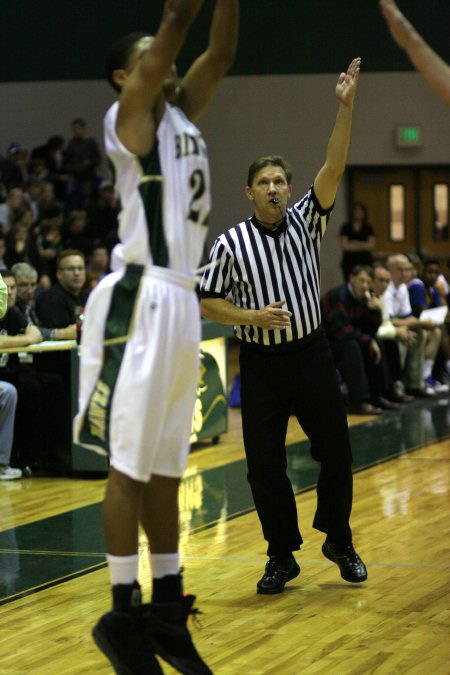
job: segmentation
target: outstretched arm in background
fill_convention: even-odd
[[[433,51],[402,13],[393,0],[380,0],[380,7],[393,38],[396,42],[408,55],[414,65],[437,95],[450,107],[450,66],[439,56]]]
[[[331,207],[334,202],[337,190],[343,173],[345,169],[350,142],[352,123],[353,106],[358,82],[361,61],[359,57],[351,62],[346,73],[342,72],[339,77],[336,87],[336,95],[339,101],[339,107],[334,127],[328,143],[325,162],[316,177],[314,183],[314,190],[321,205],[324,209]]]

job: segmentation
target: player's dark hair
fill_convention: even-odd
[[[264,156],[257,159],[251,164],[248,171],[247,186],[251,188],[255,176],[259,171],[267,166],[279,166],[284,171],[288,185],[292,183],[292,171],[289,164],[282,156],[276,155],[267,155],[269,156]]]
[[[125,69],[136,44],[139,40],[148,34],[144,32],[133,32],[122,37],[112,45],[107,53],[105,63],[105,72],[107,80],[116,91],[120,93],[120,89],[114,81],[113,76],[113,72],[118,69]]]

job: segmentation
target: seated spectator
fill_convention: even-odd
[[[411,279],[410,276],[411,262],[405,255],[397,254],[388,257],[387,265],[391,275],[391,281],[386,290],[384,298],[389,315],[395,327],[405,326],[417,333],[417,348],[421,353],[420,358],[413,359],[409,370],[405,373],[407,393],[417,397],[435,397],[437,392],[424,381],[424,358],[430,358],[431,351],[435,349],[433,361],[440,341],[440,334],[435,333],[437,327],[434,322],[421,320],[413,315],[407,285]]]
[[[5,259],[6,267],[9,268],[18,262],[28,262],[32,263],[36,261],[37,257],[37,252],[34,239],[33,234],[29,226],[29,219],[24,211],[24,217],[19,219],[12,225],[11,229],[6,238],[6,246]]]
[[[93,247],[93,240],[89,232],[89,227],[87,211],[83,210],[73,210],[68,213],[65,225],[62,230],[63,246],[64,249],[76,249],[82,252],[86,258],[89,256]]]
[[[415,317],[420,317],[423,310],[444,306],[441,295],[436,285],[440,272],[440,261],[434,258],[429,258],[421,265],[422,271],[420,275],[409,282],[408,288],[412,312]],[[438,328],[441,337],[437,352],[434,359],[425,357],[424,364],[424,380],[439,393],[447,393],[449,388],[445,381],[450,381],[450,349],[449,338],[445,323]],[[432,376],[435,368],[438,372],[437,377]]]
[[[436,286],[441,296],[443,303],[446,303],[450,308],[450,284],[448,279],[444,273],[440,273],[436,281]],[[450,258],[447,261],[447,268],[450,268]],[[448,317],[448,321],[450,321],[450,317]]]
[[[397,402],[404,403],[413,401],[414,397],[405,393],[405,370],[410,369],[410,364],[415,358],[422,362],[422,353],[420,349],[415,348],[417,341],[417,334],[406,326],[395,326],[389,316],[384,297],[385,292],[391,280],[391,275],[385,264],[377,261],[373,266],[372,292],[379,300],[382,313],[382,321],[377,331],[377,338],[382,340],[392,384],[392,394],[390,398]],[[413,365],[412,370],[418,367]]]
[[[74,340],[77,336],[77,322],[83,311],[85,298],[82,294],[82,290],[85,283],[86,272],[85,265],[85,258],[81,251],[73,249],[67,249],[62,251],[57,261],[57,282],[50,290],[41,292],[36,299],[36,312],[40,325],[55,331],[55,338],[61,340],[67,339]]]
[[[29,204],[21,188],[14,188],[9,191],[6,202],[4,204],[0,204],[0,221],[1,231],[4,236],[6,236],[10,230],[14,222],[16,222],[18,217],[20,217],[27,208],[29,208]]]
[[[30,325],[38,327],[44,341],[52,340],[52,331],[51,329],[40,326],[35,310],[34,304],[38,285],[38,272],[32,265],[22,262],[14,265],[11,270],[14,275],[16,283],[16,297],[15,308],[21,312],[23,316],[23,321]]]
[[[0,360],[0,379],[14,385],[18,393],[18,401],[16,415],[13,448],[13,452],[23,466],[27,465],[50,466],[60,462],[60,453],[65,452],[67,457],[67,442],[64,448],[65,436],[63,407],[66,396],[64,382],[57,374],[38,371],[33,365],[32,355],[27,355],[25,360],[18,354],[2,353]],[[41,342],[42,335],[37,327],[29,323],[15,305],[16,295],[16,282],[12,271],[4,271],[3,277],[8,288],[8,306],[6,314],[0,321],[0,351],[13,347],[24,347]]]
[[[71,124],[73,136],[69,141],[64,151],[64,167],[69,176],[67,192],[69,210],[78,209],[85,209],[89,207],[96,189],[97,175],[97,170],[101,162],[101,155],[99,147],[95,139],[87,135],[88,126],[85,119],[76,117]]]
[[[57,212],[58,213],[64,214],[65,210],[65,204],[56,198],[53,183],[46,182],[41,184],[41,188],[38,205],[38,221],[40,221],[44,218],[49,217],[56,217]]]
[[[39,259],[38,267],[40,275],[39,286],[47,291],[57,281],[56,270],[56,263],[62,249],[61,223],[59,218],[46,217],[41,221],[36,238],[36,246]]]
[[[27,152],[18,142],[12,142],[8,148],[5,162],[2,167],[2,181],[7,191],[9,191],[14,188],[21,188],[28,178],[27,165]]]
[[[38,158],[30,161],[28,165],[28,179],[25,183],[34,182],[49,182],[49,172],[47,168],[43,159]]]
[[[48,290],[43,291],[36,297],[35,306],[36,314],[40,328],[50,329],[50,340],[76,340],[84,309],[85,297],[83,290],[86,276],[84,255],[79,250],[68,249],[62,251],[57,261],[57,282]],[[57,374],[66,382],[70,382],[70,357],[69,352],[47,352],[38,355],[37,362],[40,368]],[[66,397],[63,416],[68,434],[67,442],[70,443],[71,423],[71,416],[70,397]]]
[[[91,224],[93,238],[97,244],[104,245],[110,253],[112,249],[119,241],[118,235],[119,223],[118,216],[120,209],[114,187],[111,181],[105,180],[99,186],[97,197],[89,211],[89,220]]]
[[[83,289],[87,297],[91,291],[103,277],[110,273],[109,258],[109,254],[107,248],[103,246],[95,246],[89,258],[89,262],[86,269],[86,280],[84,289]]]
[[[42,182],[29,180],[24,185],[23,192],[24,190],[24,195],[29,206],[33,213],[33,223],[37,222],[39,218],[39,201],[41,192]]]
[[[93,249],[89,257],[89,261],[86,269],[99,275],[98,278],[101,279],[105,276],[110,273],[110,260],[108,250],[105,246],[101,246],[97,245]]]
[[[354,414],[380,414],[383,409],[398,409],[398,404],[389,400],[387,394],[390,385],[388,372],[382,348],[376,334],[382,320],[382,314],[378,300],[370,296],[370,289],[372,284],[371,267],[357,264],[351,272],[349,282],[330,290],[324,294],[322,301],[322,325],[330,344],[336,366],[348,388],[348,412]]]
[[[63,137],[59,135],[55,135],[50,137],[44,145],[34,148],[31,154],[31,160],[36,159],[42,160],[47,170],[47,181],[53,184],[56,198],[64,203],[67,198],[67,187],[68,175],[64,168],[64,153],[65,141]]]
[[[14,480],[22,477],[22,470],[18,468],[14,468],[10,466],[11,456],[13,444],[15,418],[17,402],[17,390],[13,385],[7,382],[0,381],[0,481]]]

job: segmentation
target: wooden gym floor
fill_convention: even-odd
[[[291,419],[288,437],[289,472],[296,491],[300,524],[305,542],[297,557],[302,574],[287,585],[284,593],[276,596],[257,596],[255,585],[265,566],[265,546],[246,481],[239,410],[230,410],[228,431],[214,447],[204,442],[192,451],[180,494],[181,549],[186,591],[196,593],[201,611],[201,628],[191,627],[196,646],[216,675],[383,674],[447,675],[450,671],[449,626],[449,507],[450,410],[448,399],[432,402],[416,402],[379,418],[349,417],[355,461],[355,492],[352,522],[355,545],[368,566],[368,582],[352,586],[341,579],[337,568],[321,555],[322,534],[312,529],[317,468],[309,456],[308,445],[295,420]],[[0,483],[0,675],[105,675],[113,670],[91,640],[90,631],[100,615],[109,609],[110,594],[99,515],[105,479],[32,478]],[[147,601],[151,584],[145,542],[141,546],[141,575]],[[165,673],[175,673],[169,666],[163,665]]]

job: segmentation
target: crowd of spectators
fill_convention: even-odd
[[[88,126],[84,119],[78,118],[72,121],[72,137],[66,142],[62,136],[55,135],[29,152],[17,142],[11,143],[4,156],[0,156],[0,269],[9,269],[16,263],[25,262],[31,264],[38,272],[38,289],[49,289],[56,281],[56,261],[62,250],[75,249],[82,252],[89,267],[94,250],[103,249],[108,255],[118,240],[118,216],[119,208],[114,187],[102,169],[102,155],[96,140],[88,135]],[[96,270],[93,264],[88,281],[90,288],[96,279]]]
[[[24,467],[41,467],[45,469],[63,470],[69,466],[71,432],[70,377],[68,355],[61,352],[23,355],[1,351],[46,341],[76,339],[85,301],[91,289],[109,270],[110,252],[118,240],[118,215],[120,208],[113,185],[102,167],[102,154],[96,140],[88,135],[88,125],[84,119],[76,118],[71,123],[72,135],[67,141],[60,135],[51,136],[47,141],[28,151],[18,142],[11,142],[4,155],[0,154],[0,272],[4,278],[9,291],[7,312],[0,322],[0,376],[1,408],[8,408],[9,421],[14,418],[14,439],[9,450],[10,440],[0,446],[0,480],[19,478]],[[17,395],[17,405],[7,407],[2,402],[12,390]],[[12,469],[10,463],[19,465],[22,469]],[[9,457],[8,463],[2,460],[2,454]]]
[[[371,266],[360,264],[351,269],[348,282],[327,291],[322,296],[322,324],[331,346],[336,368],[341,378],[349,414],[380,414],[385,410],[395,409],[418,398],[434,398],[448,395],[450,382],[449,306],[450,300],[450,288],[445,275],[441,273],[439,259],[430,258],[423,261],[416,255],[392,254],[385,262],[377,261]],[[424,309],[445,308],[441,316],[423,316]]]

